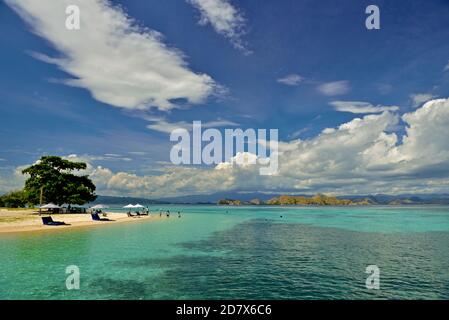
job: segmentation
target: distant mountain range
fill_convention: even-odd
[[[145,198],[129,197],[108,196],[98,195],[96,200],[92,203],[94,204],[98,204],[117,205],[136,204],[138,203],[143,205],[169,203]]]
[[[123,205],[124,204],[134,204],[138,203],[145,204],[215,204],[224,199],[237,199],[243,202],[249,202],[255,199],[265,202],[280,195],[285,193],[235,192],[220,192],[207,195],[196,195],[150,199],[146,198],[130,197],[105,196],[99,195],[95,203]],[[335,197],[339,199],[348,199],[357,202],[363,201],[370,204],[377,205],[398,205],[441,204],[449,204],[449,194],[402,194],[398,195],[376,194],[374,195],[349,195]],[[310,195],[298,194],[293,194],[296,196],[310,197]]]
[[[344,196],[344,198],[352,200],[369,199],[375,204],[386,205],[394,205],[421,204],[449,204],[449,194],[405,194],[395,195],[379,194],[375,194],[377,195]]]

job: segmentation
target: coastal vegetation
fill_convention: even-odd
[[[243,202],[239,200],[227,199],[221,199],[223,200],[219,200],[218,203],[220,205],[233,205],[238,206],[244,204],[246,204],[246,202]]]
[[[19,190],[20,191],[13,191],[1,196],[0,197],[0,207],[4,207],[15,208],[25,207],[27,205],[27,201],[25,193],[23,191]]]
[[[23,170],[22,174],[28,174],[29,178],[26,180],[24,189],[28,202],[32,204],[37,204],[41,202],[42,198],[46,202],[52,202],[58,205],[66,203],[71,204],[81,205],[88,202],[94,201],[96,198],[95,191],[96,187],[87,175],[77,175],[73,173],[87,168],[87,164],[83,162],[74,162],[55,156],[43,156],[37,163]]]
[[[80,174],[80,171],[87,168],[87,164],[82,162],[75,162],[56,156],[44,156],[34,164],[24,169],[22,173],[28,176],[23,190],[14,191],[6,194],[0,197],[0,207],[8,207],[15,208],[29,206],[31,207],[38,204],[51,202],[60,205],[67,203],[79,205],[94,201],[97,197],[95,193],[96,188],[94,184],[87,175]]]

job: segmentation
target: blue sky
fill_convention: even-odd
[[[79,0],[81,8],[81,30],[64,32],[65,13],[56,7],[48,12],[41,9],[48,5],[46,0],[34,9],[27,0],[0,1],[0,40],[3,45],[0,55],[0,103],[1,107],[0,146],[0,192],[18,186],[22,180],[13,172],[20,166],[32,163],[44,154],[57,154],[87,160],[95,171],[98,166],[111,172],[99,184],[99,193],[160,196],[153,186],[139,189],[136,185],[158,185],[164,194],[172,195],[224,190],[220,188],[175,186],[172,180],[161,182],[172,166],[168,163],[171,144],[168,133],[160,128],[167,124],[190,123],[195,120],[217,123],[219,127],[278,128],[281,141],[294,146],[298,138],[318,145],[321,132],[327,128],[335,128],[356,118],[379,117],[385,113],[353,111],[363,103],[374,108],[392,108],[384,114],[397,117],[378,133],[395,133],[398,139],[391,148],[400,147],[406,131],[403,115],[417,111],[426,101],[449,97],[449,71],[444,71],[449,62],[449,2],[416,0],[405,3],[397,1],[297,1],[216,0],[209,2],[232,13],[223,17],[223,11],[206,10],[208,1],[95,1],[116,13],[120,6],[139,28],[138,35],[157,31],[155,51],[150,43],[139,52],[139,44],[130,41],[129,53],[122,48],[106,53],[102,49],[94,50],[83,33],[102,21],[83,12],[90,9]],[[302,173],[293,182],[287,172],[283,181],[246,184],[235,181],[235,173],[216,179],[224,179],[228,190],[284,190],[302,192],[379,192],[420,191],[408,188],[413,180],[425,192],[446,192],[446,181],[439,181],[436,187],[429,187],[429,180],[444,178],[438,168],[447,160],[443,157],[434,169],[428,162],[412,163],[408,172],[389,168],[379,182],[384,185],[361,189],[349,187],[365,181],[375,182],[371,174],[359,175],[360,163],[353,166],[342,165],[342,172],[356,180],[324,179],[300,164],[297,169]],[[365,7],[374,3],[380,8],[381,30],[365,29]],[[100,67],[109,78],[106,82],[93,71],[86,70],[94,58],[109,59],[114,62]],[[392,150],[387,150],[386,166],[403,161],[419,161],[408,154],[391,161]],[[129,75],[141,72],[153,75],[148,84],[133,80]],[[190,168],[180,174],[177,167],[173,172],[195,185],[203,184],[189,176]],[[73,63],[48,63],[50,58],[63,58],[69,55]],[[134,175],[125,182],[113,183],[120,172]],[[156,63],[158,51],[177,56]],[[75,86],[63,82],[68,79],[78,79],[81,74],[84,82]],[[133,101],[133,90],[143,98],[138,102]],[[326,177],[329,166],[323,165],[321,172]],[[444,142],[431,150],[445,150]],[[347,153],[349,158],[361,155],[359,148],[355,154]],[[36,24],[39,19],[58,22]],[[116,67],[126,60],[124,71]],[[55,23],[60,23],[62,31],[58,34]],[[127,86],[119,83],[122,76],[127,81]],[[24,14],[36,20],[26,21]],[[72,41],[73,31],[79,38]],[[141,103],[145,97],[153,101]],[[423,173],[440,172],[435,176]],[[162,72],[164,77],[152,77]],[[122,40],[120,33],[115,39]]]

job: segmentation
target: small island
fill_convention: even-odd
[[[336,197],[328,196],[321,194],[316,194],[318,195],[308,197],[306,196],[283,195],[276,197],[272,198],[266,201],[263,201],[259,199],[253,199],[249,201],[245,201],[233,199],[222,199],[218,201],[218,205],[240,206],[241,205],[293,205],[316,206],[337,206],[360,205],[367,205],[376,204],[370,199],[362,199],[358,200],[342,199]]]

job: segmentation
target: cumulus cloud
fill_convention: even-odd
[[[167,169],[163,174],[155,176],[140,176],[132,173],[122,172],[113,173],[108,169],[101,167],[95,167],[91,175],[92,179],[97,186],[100,192],[117,195],[123,195],[125,194],[137,196],[154,197],[163,197],[167,196],[208,193],[212,190],[229,190],[234,184],[233,177],[224,175],[218,170],[209,170],[206,175],[204,169],[179,167]]]
[[[449,69],[449,63],[445,66],[444,71],[448,71]]]
[[[295,86],[299,84],[303,79],[300,75],[296,74],[291,74],[278,79],[277,78],[277,82],[283,84],[291,86]]]
[[[432,99],[436,98],[436,96],[430,93],[422,93],[420,94],[411,94],[410,97],[412,99],[414,108],[415,107],[418,107],[422,105],[424,103]]]
[[[413,112],[405,114],[402,118],[408,125],[406,128],[406,134],[403,138],[403,143],[396,148],[395,152],[400,155],[400,159],[407,162],[413,170],[430,166],[429,170],[437,169],[435,165],[438,167],[438,170],[449,171],[448,163],[449,157],[449,99],[437,99],[428,102],[422,107]]]
[[[325,83],[318,86],[318,91],[324,95],[328,96],[343,95],[347,93],[350,89],[349,82],[344,80],[340,81],[338,81]]]
[[[245,22],[243,15],[239,9],[231,4],[229,0],[186,0],[191,4],[201,13],[200,25],[205,25],[210,24],[218,34],[222,35],[228,39],[232,43],[234,47],[242,51],[246,54],[252,53],[246,48],[241,36],[244,34]]]
[[[301,193],[310,193],[321,192],[339,194],[447,192],[449,180],[449,99],[439,99],[429,101],[419,108],[402,116],[389,111],[353,119],[334,128],[327,128],[315,137],[305,140],[279,141],[279,171],[277,175],[263,176],[259,174],[260,164],[249,165],[257,156],[247,153],[240,153],[230,160],[213,167],[166,166],[160,175],[141,175],[125,172],[114,172],[106,167],[93,165],[93,158],[83,157],[89,163],[86,173],[90,175],[98,187],[98,194],[123,195],[130,195],[156,198],[170,196],[194,194],[205,194],[222,191],[236,190],[243,191],[287,191]],[[405,125],[405,133],[401,135],[390,130],[399,124],[400,119]],[[72,159],[84,159],[72,155]],[[265,147],[270,148],[268,140]]]
[[[33,56],[43,61],[54,64],[74,78],[62,81],[67,85],[87,89],[96,100],[113,106],[131,109],[141,109],[153,107],[163,110],[168,110],[176,107],[172,100],[181,100],[193,104],[200,103],[215,91],[216,85],[211,76],[193,72],[188,66],[181,51],[165,45],[162,35],[156,31],[140,27],[120,9],[103,0],[84,1],[80,0],[39,0],[6,0],[7,4],[15,10],[31,27],[36,34],[49,41],[60,53],[61,57],[49,57],[39,53]],[[80,9],[80,18],[81,22],[79,30],[68,30],[65,26],[66,17],[65,8],[70,5],[77,5]]]
[[[255,154],[248,152],[237,152],[237,154],[228,161],[223,162],[216,165],[215,169],[217,170],[221,170],[236,166],[240,166],[245,167],[251,166],[255,164],[257,164],[259,157]]]
[[[400,108],[396,106],[389,106],[373,105],[367,102],[353,101],[333,101],[329,103],[336,111],[353,113],[357,114],[380,113],[386,111],[396,111]]]
[[[213,168],[170,167],[160,176],[140,176],[123,172],[113,173],[102,168],[95,171],[108,193],[122,193],[156,197],[171,195],[208,193],[227,190],[264,191],[289,190],[293,192],[328,192],[344,194],[359,193],[446,192],[449,179],[449,99],[440,99],[427,102],[423,107],[402,116],[386,111],[380,114],[367,115],[362,118],[356,118],[335,128],[328,128],[316,137],[306,140],[296,140],[279,143],[279,173],[275,176],[259,176],[259,165],[234,165],[233,160],[220,164]],[[400,137],[390,129],[398,124],[400,117],[406,126],[405,134]],[[243,153],[232,159],[243,158],[253,159],[254,155]]]

